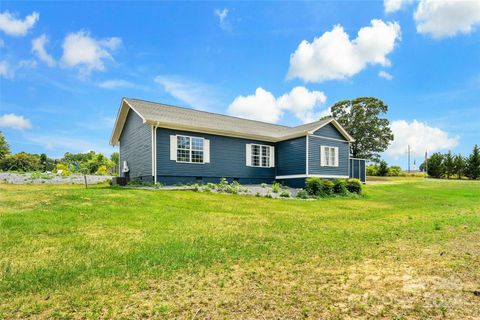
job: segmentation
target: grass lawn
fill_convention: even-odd
[[[161,191],[118,189],[99,185],[86,190],[76,185],[0,185],[0,318],[120,318],[253,319],[386,318],[390,319],[439,318],[480,319],[480,298],[472,293],[480,288],[480,182],[407,179],[392,183],[367,185],[363,196],[357,199],[334,198],[315,201],[299,201],[201,193],[190,191]]]

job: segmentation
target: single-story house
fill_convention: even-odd
[[[278,181],[293,187],[303,187],[306,177],[337,178],[356,177],[365,182],[365,160],[350,158],[350,143],[355,141],[336,120],[330,117],[295,127],[290,127],[186,108],[178,107],[131,98],[123,98],[118,112],[110,141],[110,145],[119,146],[121,174],[131,179],[160,183],[168,185],[179,183],[200,182],[217,182],[223,177],[230,181],[237,181],[242,184],[257,184]]]

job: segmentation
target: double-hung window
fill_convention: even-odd
[[[325,166],[336,167],[338,166],[338,147],[322,146],[321,147],[320,151],[321,155],[321,166]]]
[[[274,147],[267,145],[251,144],[247,144],[247,158],[246,160],[247,166],[258,167],[264,167],[268,168],[270,167],[274,167]]]
[[[199,137],[195,137],[179,135],[174,135],[176,136],[171,136],[171,160],[176,160],[177,162],[194,163],[205,163],[209,162],[209,141],[203,138]]]

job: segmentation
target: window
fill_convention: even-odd
[[[196,137],[183,136],[177,135],[177,156],[176,158],[177,162],[204,163],[204,139]]]
[[[337,167],[338,165],[338,147],[321,146],[321,165],[324,166],[332,166]]]
[[[273,159],[271,158],[273,155],[272,146],[265,145],[251,144],[247,144],[247,166],[260,167],[273,167]]]

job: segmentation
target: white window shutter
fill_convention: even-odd
[[[270,167],[275,167],[275,148],[274,146],[270,146]]]
[[[339,148],[337,147],[333,148],[335,149],[335,160],[334,164],[337,168],[339,164]]]
[[[203,160],[204,158],[204,163],[210,163],[210,141],[208,139],[204,139],[203,149],[204,151]]]
[[[325,148],[324,146],[320,146],[320,164],[321,166],[325,166],[326,165],[325,154]]]
[[[246,144],[246,166],[251,166],[251,144]]]
[[[176,161],[177,159],[177,136],[175,135],[170,135],[170,160]]]

